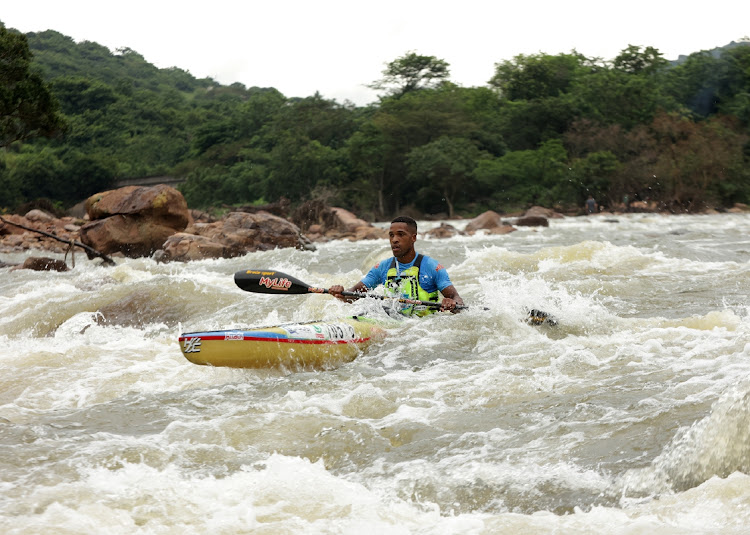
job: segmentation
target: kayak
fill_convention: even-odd
[[[384,339],[386,332],[386,322],[362,316],[351,316],[332,321],[317,321],[302,323],[293,323],[270,327],[186,333],[180,335],[179,340],[181,350],[186,359],[195,364],[239,368],[329,368],[353,360],[372,343]]]

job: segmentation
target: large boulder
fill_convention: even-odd
[[[486,230],[493,234],[504,234],[510,232],[513,230],[512,226],[502,220],[501,215],[491,210],[485,212],[470,220],[467,224],[464,230],[467,234],[472,234],[479,230]]]
[[[470,220],[467,224],[464,230],[467,232],[471,232],[484,229],[489,229],[503,225],[501,216],[496,212],[490,210],[485,212]]]
[[[121,253],[132,258],[148,256],[160,249],[168,237],[185,229],[192,220],[185,200],[181,193],[172,187],[163,184],[152,187],[130,186],[93,195],[85,202],[86,210],[91,222],[83,226],[80,231],[81,242],[103,254]]]
[[[149,256],[161,247],[167,238],[176,233],[178,229],[160,224],[150,218],[128,215],[116,215],[88,223],[81,228],[81,242],[101,253],[107,255],[119,252],[128,257],[134,258]]]
[[[136,186],[129,186],[93,195],[86,200],[86,211],[91,221],[102,219],[117,215],[129,215],[152,219],[159,222],[159,224],[181,230],[187,227],[191,220],[186,201],[179,191],[169,186],[161,184],[152,187]]]

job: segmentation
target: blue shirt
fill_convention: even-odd
[[[452,284],[446,269],[433,258],[423,255],[419,273],[419,284],[426,292],[430,293],[437,290],[442,291]],[[373,289],[380,285],[385,284],[387,277],[387,273],[391,266],[393,257],[378,262],[367,274],[361,281],[368,289]],[[407,264],[396,262],[397,275],[413,266],[416,260],[416,255],[413,260]]]

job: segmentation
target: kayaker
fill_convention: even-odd
[[[456,305],[463,305],[463,301],[450,279],[446,269],[433,258],[417,253],[414,246],[417,239],[417,222],[410,217],[399,216],[392,221],[389,230],[389,238],[393,257],[382,260],[373,267],[362,280],[349,289],[349,292],[363,293],[384,284],[386,296],[437,302],[439,291],[443,295],[440,311],[458,312]],[[418,305],[407,305],[400,312],[405,315],[415,315],[422,316],[432,313],[434,309]],[[342,295],[344,288],[340,285],[335,285],[328,289],[330,294],[346,302],[353,302],[356,298]]]

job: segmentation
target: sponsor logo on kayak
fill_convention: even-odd
[[[258,284],[261,286],[264,286],[270,289],[279,290],[288,290],[292,286],[292,282],[285,278],[274,278],[272,279],[268,277],[262,276],[261,277]]]
[[[225,340],[244,340],[244,334],[241,332],[229,332],[225,333]]]
[[[184,340],[183,349],[184,353],[196,353],[200,352],[201,348],[201,337],[193,337],[191,338],[187,338]]]

